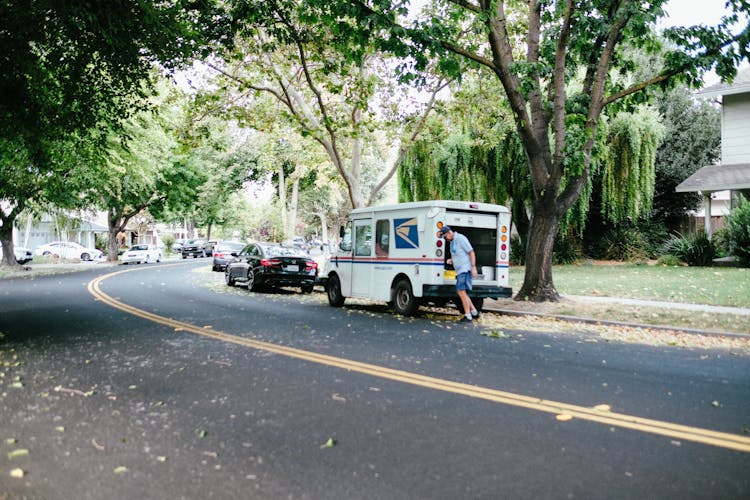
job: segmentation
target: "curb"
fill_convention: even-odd
[[[507,310],[498,308],[483,307],[483,311],[487,311],[504,315],[521,317],[526,316],[531,316],[540,318],[551,319],[574,323],[581,323],[598,325],[619,326],[645,329],[682,332],[693,335],[715,336],[719,336],[750,339],[750,334],[731,332],[703,330],[664,325],[654,325],[638,323],[634,323],[569,316]]]

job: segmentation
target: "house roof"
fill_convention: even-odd
[[[747,93],[750,93],[750,67],[742,70],[738,71],[732,83],[720,83],[705,88],[697,92],[698,95],[709,98],[727,95]]]
[[[706,166],[700,169],[685,180],[676,187],[676,192],[703,192],[708,193],[717,191],[750,189],[750,163]]]

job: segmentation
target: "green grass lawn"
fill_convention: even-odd
[[[691,267],[670,267],[658,265],[612,264],[601,265],[595,264],[553,266],[553,277],[556,288],[563,295],[580,295],[617,297],[727,306],[750,307],[750,269],[745,268]],[[510,280],[514,293],[519,290],[523,282],[524,270],[522,266],[511,267]]]

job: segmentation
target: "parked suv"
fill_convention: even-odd
[[[183,245],[181,252],[183,260],[189,256],[194,257],[206,257],[206,252],[204,246],[207,243],[201,239],[188,239]]]

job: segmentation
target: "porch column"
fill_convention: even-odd
[[[709,191],[706,196],[707,200],[706,203],[705,218],[705,230],[707,237],[710,242],[712,235],[711,217],[712,203],[712,195]]]

